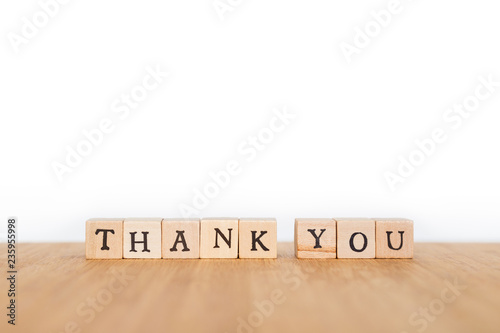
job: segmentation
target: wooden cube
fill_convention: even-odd
[[[123,231],[123,223],[124,219],[118,218],[93,218],[86,221],[86,259],[122,259],[122,253],[123,245],[122,241]]]
[[[200,231],[200,219],[186,219],[178,218],[176,219],[170,218],[168,219],[163,219],[162,224],[162,258],[175,259],[181,259],[200,258],[200,245],[199,241]]]
[[[238,258],[238,218],[203,218],[200,223],[200,258]]]
[[[124,220],[123,229],[123,258],[161,258],[161,230],[162,218],[128,218]]]
[[[398,218],[375,218],[376,228],[376,258],[412,258],[413,256],[414,234],[413,221],[408,219]]]
[[[373,219],[361,218],[341,218],[337,219],[337,258],[375,258],[375,222]]]
[[[277,258],[277,221],[273,218],[241,218],[239,221],[239,258]]]
[[[297,258],[313,258],[317,259],[330,258],[337,258],[337,228],[335,219],[321,218],[299,218],[295,220],[295,253]]]

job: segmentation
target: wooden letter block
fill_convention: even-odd
[[[199,242],[200,230],[200,219],[163,219],[162,224],[162,258],[175,259],[181,259],[200,258],[200,246]]]
[[[200,246],[200,258],[238,258],[238,218],[205,218],[200,221],[201,230],[200,235],[201,239]]]
[[[337,223],[337,236],[338,258],[375,258],[375,222],[373,219],[359,218],[342,218],[340,219],[336,219]]]
[[[239,220],[239,258],[277,258],[277,221],[273,218],[243,218]]]
[[[128,218],[124,220],[123,231],[123,258],[161,258],[161,230],[162,218]]]
[[[313,258],[317,259],[326,258],[337,258],[337,231],[336,222],[334,219],[322,218],[299,218],[295,220],[295,253],[297,258]]]
[[[376,218],[376,258],[413,258],[413,252],[414,236],[413,229],[413,221],[408,219],[396,218]]]
[[[93,218],[86,221],[86,259],[122,259],[122,251],[123,247],[122,243],[123,229],[123,223],[124,219],[116,218]]]

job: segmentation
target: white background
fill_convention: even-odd
[[[34,36],[16,50],[8,36],[21,33],[25,17],[32,21],[33,15],[41,10],[37,0],[1,1],[0,14],[1,41],[0,46],[0,218],[19,217],[21,241],[84,241],[84,221],[91,217],[180,217],[180,204],[192,205],[194,189],[202,190],[210,180],[209,173],[222,170],[230,160],[238,160],[242,171],[198,212],[198,216],[277,217],[279,240],[293,240],[294,217],[406,217],[414,219],[416,241],[500,241],[499,187],[500,87],[454,130],[442,118],[446,110],[474,93],[480,75],[500,81],[499,3],[490,0],[460,1],[401,0],[401,11],[348,62],[341,50],[341,42],[352,44],[358,28],[374,20],[369,12],[387,9],[389,1],[232,1],[231,9],[221,18],[211,1],[69,1]],[[399,156],[407,157],[416,147],[415,140],[428,139],[436,126],[445,129],[448,138],[392,192],[383,173],[397,171]],[[60,182],[51,164],[65,161],[67,145],[74,148],[85,138],[81,131],[95,129],[104,117],[114,120],[114,130]],[[169,72],[169,77],[123,120],[112,109],[113,102],[142,82],[148,66]],[[285,107],[297,117],[249,162],[237,147],[269,125],[274,109]]]

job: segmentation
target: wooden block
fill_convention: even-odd
[[[413,258],[414,232],[413,221],[408,219],[398,218],[375,218],[376,228],[376,258]]]
[[[199,241],[200,231],[200,219],[183,219],[179,218],[177,219],[163,219],[162,224],[162,258],[175,259],[179,259],[200,258],[200,245]]]
[[[200,237],[200,258],[238,258],[238,218],[203,218],[200,223],[201,228]]]
[[[123,258],[161,258],[161,228],[162,218],[128,218],[124,220],[123,229]]]
[[[241,218],[239,221],[239,258],[277,258],[277,221],[273,218]]]
[[[337,258],[375,258],[375,222],[373,219],[361,218],[341,218],[337,219]]]
[[[337,258],[337,228],[335,219],[321,218],[299,218],[295,220],[295,237],[294,241],[295,245],[295,254],[297,258],[314,258],[318,259],[323,258]]]
[[[122,251],[123,247],[122,243],[123,229],[123,223],[124,219],[116,218],[93,218],[86,221],[86,259],[122,259]]]

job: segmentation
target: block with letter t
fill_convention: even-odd
[[[86,259],[122,259],[122,251],[123,247],[122,243],[123,231],[123,223],[124,219],[120,218],[93,218],[86,221]]]

